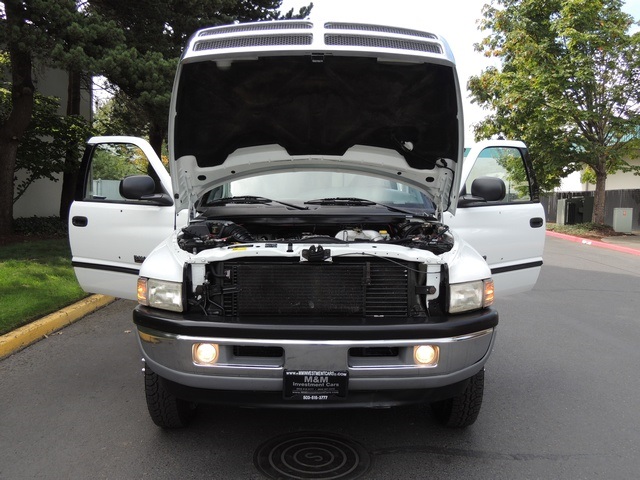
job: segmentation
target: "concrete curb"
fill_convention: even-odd
[[[551,231],[547,231],[545,235],[571,241],[576,243],[580,243],[587,246],[592,246],[611,250],[634,255],[640,256],[640,249],[633,248],[599,241],[582,238],[560,233],[555,232]]]
[[[4,358],[34,343],[52,333],[82,318],[92,312],[107,305],[115,300],[114,297],[102,295],[93,295],[65,308],[1,336],[0,337],[0,359]]]

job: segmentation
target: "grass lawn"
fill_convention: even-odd
[[[40,240],[0,246],[0,335],[73,303],[87,296],[77,283],[71,264],[71,256],[67,238]]]

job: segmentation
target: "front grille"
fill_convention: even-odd
[[[280,35],[250,36],[204,40],[197,42],[194,47],[194,51],[256,47],[287,46],[304,45],[311,45],[312,41],[312,34],[305,35],[301,34],[282,34]]]
[[[373,48],[383,48],[418,51],[439,54],[443,53],[440,45],[436,43],[406,40],[382,37],[365,36],[355,35],[349,35],[327,34],[325,37],[325,44],[333,46],[366,47]]]
[[[408,317],[411,308],[414,277],[406,265],[381,261],[360,261],[340,263],[241,263],[229,262],[222,264],[219,277],[224,279],[221,303],[226,316],[294,316],[317,317],[335,316],[346,317]]]

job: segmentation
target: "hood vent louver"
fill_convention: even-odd
[[[312,34],[305,35],[295,34],[293,35],[279,35],[257,36],[238,37],[215,39],[197,42],[194,47],[194,51],[226,49],[254,47],[288,46],[303,45],[311,45],[312,41]]]
[[[349,30],[369,32],[382,33],[397,34],[418,37],[437,40],[437,36],[433,34],[405,28],[393,27],[374,25],[350,23],[326,23],[324,27],[328,30],[334,29],[345,30]]]
[[[199,40],[194,43],[192,51],[200,51],[245,48],[284,47],[291,46],[309,46],[313,44],[313,33],[301,31],[313,29],[313,23],[306,21],[290,22],[260,22],[253,24],[240,24],[206,29],[198,34]],[[344,22],[328,22],[322,26],[331,33],[325,33],[324,39],[327,46],[393,49],[439,54],[445,53],[435,34],[405,28]],[[398,38],[399,34],[406,38]]]
[[[378,37],[355,35],[349,35],[327,34],[325,40],[326,45],[337,46],[362,47],[375,48],[384,48],[416,51],[425,52],[436,54],[443,54],[442,49],[440,45],[435,43],[406,40],[382,37]]]
[[[213,28],[202,31],[197,36],[201,37],[214,35],[233,34],[251,32],[258,32],[278,30],[311,29],[313,25],[309,22],[261,22],[253,24],[242,24]]]

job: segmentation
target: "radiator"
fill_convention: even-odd
[[[254,263],[226,262],[222,267],[224,281],[222,301],[226,316],[309,316],[314,317],[337,316],[376,317],[408,317],[413,278],[408,266],[384,261],[358,261],[360,262],[286,263]]]

